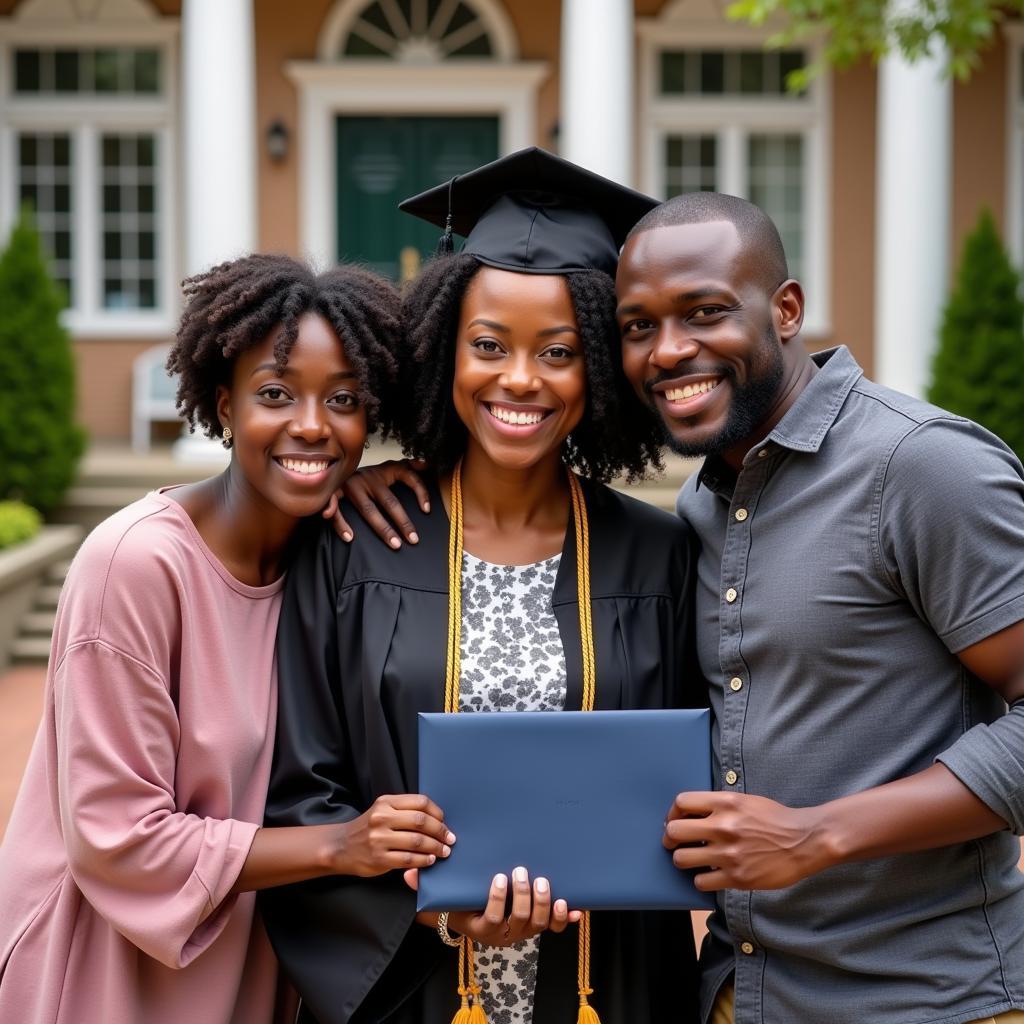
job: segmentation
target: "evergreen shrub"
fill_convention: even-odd
[[[0,501],[0,550],[30,539],[38,533],[42,522],[40,514],[33,508],[19,501]]]
[[[75,394],[74,362],[69,337],[58,317],[65,303],[62,291],[51,278],[31,214],[26,207],[22,211],[0,260],[0,499],[22,500],[45,514],[59,503],[72,479],[84,445],[84,433],[74,424]]]
[[[955,285],[945,310],[928,399],[936,405],[976,421],[1003,439],[1020,457],[1024,458],[1024,306],[1020,294],[1020,279],[1002,243],[991,214],[986,209],[966,241]]]

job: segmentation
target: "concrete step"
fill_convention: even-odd
[[[20,635],[25,636],[45,636],[49,641],[55,622],[55,609],[49,610],[41,610],[35,609],[22,617]]]
[[[48,583],[40,587],[33,604],[33,610],[37,611],[50,610],[55,610],[58,604],[62,588],[59,584]]]
[[[45,664],[49,657],[51,639],[49,635],[43,636],[29,636],[21,635],[13,642],[11,662],[17,664]]]
[[[48,582],[59,585],[63,584],[71,565],[71,560],[67,559],[54,564],[50,569],[48,576]]]

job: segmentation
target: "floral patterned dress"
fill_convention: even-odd
[[[462,571],[462,607],[460,708],[462,712],[525,711],[563,711],[566,695],[566,671],[562,643],[553,609],[553,593],[561,555],[535,563],[515,566],[492,564],[464,552]],[[540,939],[536,937],[509,947],[477,947],[476,961],[484,1005],[490,1024],[532,1024]]]

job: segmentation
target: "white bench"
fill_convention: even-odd
[[[171,348],[171,344],[164,344],[148,349],[136,358],[133,365],[132,408],[132,449],[137,452],[149,451],[151,443],[151,424],[155,422],[173,422],[181,419],[176,407],[177,378],[168,374],[165,368],[166,360]]]

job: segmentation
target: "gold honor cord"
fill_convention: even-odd
[[[461,602],[464,529],[460,461],[453,471],[450,494],[449,583],[448,636],[444,709],[446,713],[459,713],[461,662]],[[596,673],[591,606],[589,524],[582,486],[576,476],[569,470],[568,479],[571,493],[576,544],[577,586],[583,669],[582,711],[594,711],[596,696]],[[463,935],[459,951],[458,986],[461,1004],[452,1024],[487,1024],[480,997],[481,989],[476,976],[472,940]],[[597,1012],[589,1005],[588,997],[593,991],[590,985],[590,965],[591,925],[589,912],[584,912],[579,925],[578,960],[579,1024],[601,1024]]]

